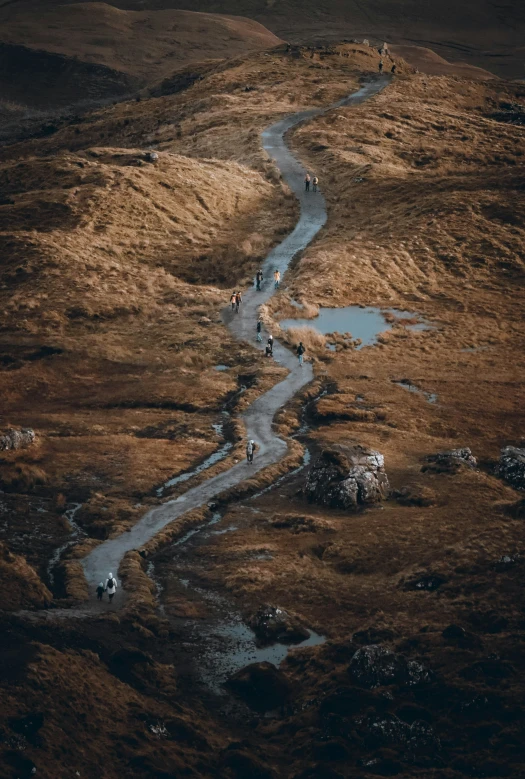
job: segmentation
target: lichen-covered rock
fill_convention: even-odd
[[[498,475],[510,484],[514,488],[520,490],[525,490],[525,449],[511,446],[507,446],[501,450],[501,453],[498,468]]]
[[[415,660],[408,660],[404,655],[396,653],[382,646],[376,645],[370,645],[358,649],[353,656],[348,670],[355,682],[370,689],[381,686],[394,684],[407,685],[417,685],[431,681],[432,674],[423,664]]]
[[[21,430],[11,429],[7,430],[4,434],[0,435],[0,451],[15,450],[29,447],[31,445],[35,442],[35,434],[33,430],[29,428],[22,428]]]
[[[309,501],[334,508],[354,510],[361,506],[378,502],[386,498],[390,491],[388,478],[384,468],[384,457],[378,452],[358,446],[348,447],[338,445],[324,451],[313,465],[309,473],[305,487],[305,495]]]
[[[466,466],[473,469],[477,467],[477,462],[469,447],[465,447],[452,450],[440,452],[426,457],[426,463],[422,468],[422,472],[431,471],[439,473],[457,473],[462,467]]]
[[[278,641],[282,643],[299,643],[305,640],[309,637],[309,631],[301,625],[297,619],[284,610],[274,606],[268,605],[260,608],[253,617],[249,621],[250,626],[261,643],[266,644],[272,643]]]

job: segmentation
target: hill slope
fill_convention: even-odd
[[[0,39],[6,42],[76,58],[84,62],[99,64],[143,80],[157,79],[190,62],[236,56],[246,51],[268,48],[278,45],[281,40],[254,20],[173,9],[154,11],[125,11],[104,3],[94,2],[36,8],[30,12],[12,13],[1,26]]]

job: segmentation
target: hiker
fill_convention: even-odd
[[[101,601],[103,600],[104,586],[104,582],[101,581],[97,587],[96,589],[97,599],[97,600]]]
[[[273,352],[272,347],[268,342],[265,348],[265,355],[267,358],[273,356]]]
[[[262,269],[257,270],[256,279],[256,290],[259,291],[261,290],[261,284],[263,280],[263,274]]]
[[[250,439],[247,444],[246,447],[247,462],[252,465],[253,461],[254,454],[255,448],[255,443],[254,441]]]
[[[236,305],[236,297],[237,299],[236,293],[237,292],[233,291],[231,296],[230,299],[232,309],[232,313],[235,309]]]
[[[262,329],[262,320],[260,317],[257,322],[257,328],[256,326],[257,332],[257,340],[258,342],[262,342],[262,337],[261,333]]]
[[[110,572],[106,581],[104,589],[108,592],[109,602],[111,603],[116,591],[117,584],[117,580],[113,576],[111,572]]]
[[[396,67],[397,67],[395,63],[392,65],[391,72],[393,74],[397,73],[396,72]]]
[[[274,338],[273,340],[273,335],[270,334],[268,339],[267,343],[270,348],[270,356],[273,356],[273,344]]]
[[[241,293],[239,290],[236,294],[235,298],[235,302],[236,312],[239,313],[239,308],[242,301],[242,298]]]
[[[319,180],[317,176],[316,175],[313,179],[313,191],[316,192],[318,191],[318,186]]]
[[[308,192],[310,188],[310,184],[311,178],[309,174],[310,173],[306,173],[304,181],[305,181],[305,191],[307,191]]]
[[[299,344],[296,350],[298,357],[299,364],[302,368],[303,362],[303,356],[305,352],[305,348],[301,341]]]
[[[279,288],[280,280],[281,275],[279,270],[277,268],[274,272],[274,288],[277,289]]]
[[[379,63],[379,72],[382,73],[383,71],[384,64],[382,58]]]

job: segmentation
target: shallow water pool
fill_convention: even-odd
[[[331,333],[351,334],[352,338],[361,340],[361,344],[358,348],[375,344],[379,334],[392,328],[395,322],[405,319],[418,319],[417,323],[404,325],[410,330],[418,331],[431,329],[429,323],[423,320],[417,313],[392,309],[382,309],[374,307],[349,306],[341,308],[320,308],[318,316],[312,319],[287,319],[280,322],[281,328],[285,330],[298,327],[310,327],[324,335]],[[386,315],[395,317],[393,322],[387,322]]]

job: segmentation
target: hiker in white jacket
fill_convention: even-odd
[[[110,571],[107,579],[105,583],[105,589],[108,593],[109,601],[111,603],[116,591],[117,585],[118,584],[116,578],[115,579]]]

